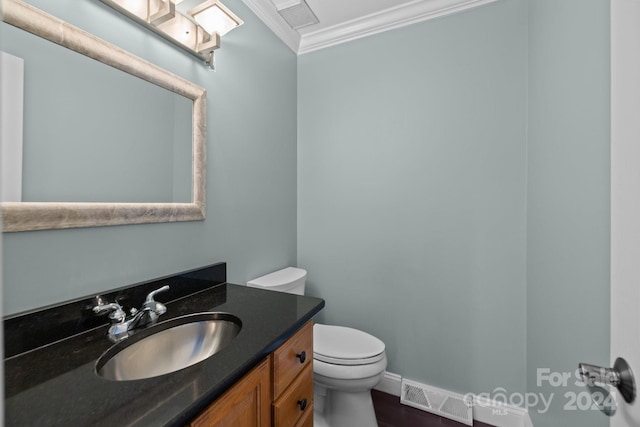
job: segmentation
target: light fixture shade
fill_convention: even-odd
[[[204,61],[209,68],[213,70],[214,51],[220,47],[220,37],[244,22],[217,0],[189,0],[180,8],[175,7],[184,0],[100,0],[169,41]],[[201,3],[185,13],[188,7],[199,2]]]
[[[216,0],[208,0],[187,12],[201,26],[210,34],[218,33],[221,37],[244,22],[235,15],[227,8],[223,4]]]

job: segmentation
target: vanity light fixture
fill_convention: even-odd
[[[100,0],[104,3],[200,59],[211,69],[214,70],[214,51],[220,47],[220,37],[244,22],[218,0],[154,0]]]

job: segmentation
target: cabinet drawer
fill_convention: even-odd
[[[313,413],[313,406],[310,411],[309,408],[304,412],[306,412],[296,425],[296,427],[313,427],[313,420],[314,422]]]
[[[313,321],[308,321],[301,329],[274,352],[273,367],[273,399],[277,400],[287,387],[298,375],[305,368],[312,365],[313,359]]]
[[[283,427],[294,427],[303,416],[313,412],[313,369],[311,364],[308,364],[287,390],[286,389],[273,405],[274,410],[273,413],[274,426]]]

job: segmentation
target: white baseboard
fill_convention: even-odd
[[[531,419],[529,414],[527,412],[527,415],[524,423],[525,427],[534,427]]]
[[[385,371],[383,377],[382,381],[373,389],[383,392],[399,397],[400,397],[401,393],[401,382],[402,378],[400,375],[392,373]]]
[[[506,405],[495,401],[491,401],[483,400],[482,403],[476,403],[473,408],[473,416],[475,420],[498,427],[533,427],[527,410],[523,408]]]
[[[483,399],[481,404],[474,405],[473,412],[473,419],[496,427],[534,427],[527,410],[523,408],[505,405],[495,401]],[[400,397],[402,377],[397,374],[385,371],[381,382],[373,389]]]

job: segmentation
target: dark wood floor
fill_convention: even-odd
[[[372,389],[372,396],[377,420],[380,427],[466,427],[465,425],[455,421],[437,416],[427,412],[401,404],[399,397],[395,396]],[[490,425],[474,421],[474,427],[492,427]]]

